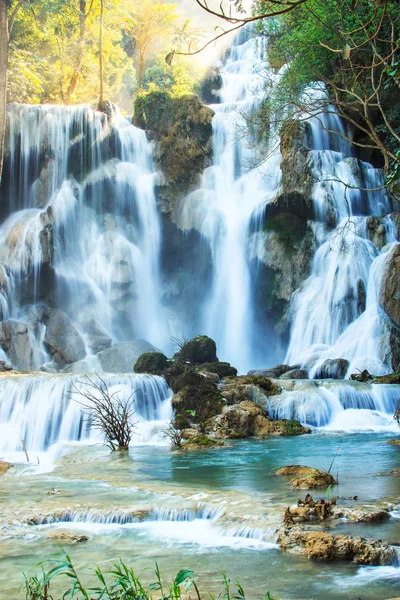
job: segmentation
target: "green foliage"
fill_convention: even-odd
[[[68,587],[61,595],[57,594],[57,600],[75,599],[96,600],[179,600],[194,587],[198,600],[202,599],[198,588],[194,571],[187,569],[181,569],[170,584],[166,585],[163,581],[157,562],[154,569],[155,581],[149,584],[146,589],[134,572],[133,568],[128,566],[121,560],[105,573],[98,566],[93,570],[99,585],[94,587],[85,587],[69,556],[65,554],[63,560],[53,560],[48,562],[57,564],[47,572],[44,568],[45,563],[41,563],[41,574],[29,576],[24,573],[25,585],[25,600],[56,600],[56,598],[49,593],[50,585],[55,578],[66,577],[71,581]],[[230,587],[230,581],[223,572],[223,590],[219,596],[228,600],[240,599],[245,600],[245,592],[240,584],[236,582],[237,590],[231,594]],[[272,596],[267,592],[262,600],[273,600]]]

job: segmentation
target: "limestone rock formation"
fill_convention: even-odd
[[[84,358],[86,354],[85,344],[80,334],[68,316],[62,310],[49,308],[45,312],[43,320],[46,326],[46,331],[44,341],[45,345],[57,364],[62,367],[67,363],[72,363],[80,360]]]
[[[296,554],[303,554],[308,558],[315,561],[338,560],[352,561],[357,564],[366,565],[388,565],[393,564],[396,556],[396,551],[392,546],[385,544],[380,540],[367,539],[342,535],[335,535],[322,531],[307,531],[301,526],[295,525],[291,527],[286,527],[280,531],[278,538],[278,544],[283,551]]]
[[[35,370],[41,364],[41,353],[37,345],[34,337],[28,327],[27,324],[13,319],[0,323],[0,345],[8,357],[14,367],[19,370]]]
[[[390,252],[390,254],[386,262],[386,265],[381,284],[380,297],[380,303],[385,311],[397,326],[400,327],[400,244],[397,244]]]
[[[143,353],[153,351],[157,351],[157,349],[148,342],[142,339],[138,339],[130,342],[120,342],[100,352],[97,356],[100,362],[103,371],[111,373],[131,373],[136,362]]]
[[[163,211],[169,213],[175,223],[177,203],[189,190],[196,182],[210,158],[212,150],[211,143],[212,128],[211,123],[214,112],[208,107],[202,104],[196,95],[187,95],[174,98],[167,93],[159,91],[140,96],[135,101],[134,123],[145,130],[150,138],[156,142],[154,157],[157,165],[162,174],[158,187],[158,198]]]
[[[283,467],[276,471],[276,474],[282,476],[288,476],[293,478],[289,481],[294,489],[311,489],[324,487],[326,489],[329,485],[333,485],[337,483],[333,476],[328,473],[321,470],[301,465],[292,465]]]

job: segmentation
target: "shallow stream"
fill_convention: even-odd
[[[4,598],[19,598],[23,572],[38,572],[37,563],[62,551],[59,541],[47,537],[58,531],[76,531],[89,537],[89,541],[64,547],[88,583],[93,580],[89,568],[97,564],[107,570],[119,557],[131,565],[146,583],[155,580],[151,569],[157,562],[166,579],[171,579],[180,568],[191,568],[198,574],[202,592],[219,592],[221,588],[221,572],[242,583],[249,599],[261,598],[266,588],[282,598],[334,600],[338,598],[376,600],[396,597],[400,584],[400,567],[364,567],[335,563],[313,563],[301,557],[282,554],[275,545],[275,531],[281,522],[284,509],[305,492],[293,492],[286,478],[275,476],[273,470],[288,464],[305,464],[327,469],[339,447],[332,471],[339,479],[339,485],[332,490],[341,505],[354,506],[382,501],[399,502],[400,476],[389,472],[398,467],[399,447],[387,444],[392,434],[378,433],[346,434],[318,432],[308,436],[231,442],[228,448],[190,452],[172,452],[166,445],[134,445],[128,457],[114,457],[101,445],[78,444],[58,447],[52,454],[55,461],[27,466],[19,454],[17,467],[3,477],[0,492],[0,589]],[[379,538],[395,543],[400,542],[400,520],[395,510],[391,519],[382,525],[358,524],[347,521],[335,522],[335,532]],[[54,488],[62,491],[53,495],[47,493]]]

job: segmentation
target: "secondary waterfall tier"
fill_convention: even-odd
[[[271,417],[278,419],[295,419],[308,426],[336,431],[391,431],[398,432],[398,427],[393,417],[400,395],[400,385],[374,384],[365,384],[347,381],[317,380],[311,381],[302,380],[285,385],[286,389],[281,395],[271,397],[266,403],[266,407]]]
[[[74,442],[92,439],[102,441],[102,434],[91,427],[90,411],[82,409],[81,402],[86,400],[76,392],[85,390],[89,382],[83,377],[68,375],[20,375],[0,378],[0,452],[5,453],[21,452],[23,439],[29,452],[38,452],[45,451],[53,444],[64,442]],[[140,375],[103,375],[102,378],[110,394],[117,392],[121,400],[126,400],[133,394],[137,425],[137,429],[132,441],[142,442],[158,440],[156,422],[170,420],[173,414],[170,401],[171,393],[164,379],[156,376]],[[101,384],[97,376],[93,375],[91,380]]]

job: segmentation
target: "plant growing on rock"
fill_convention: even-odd
[[[89,376],[85,376],[85,381],[78,383],[86,385],[82,390],[75,384],[72,385],[71,397],[81,405],[90,420],[91,426],[101,431],[105,437],[105,444],[113,451],[127,451],[132,438],[136,423],[133,419],[135,414],[133,406],[134,402],[134,392],[126,399],[120,398],[120,391],[110,392],[106,383],[100,376],[96,374],[98,381],[93,380]],[[83,398],[83,401],[76,400],[76,396]]]

